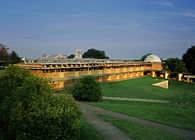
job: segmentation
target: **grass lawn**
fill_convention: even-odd
[[[129,137],[135,140],[184,140],[184,139],[169,133],[163,131],[155,128],[145,127],[145,126],[134,123],[130,123],[125,121],[113,118],[109,116],[101,116],[104,120],[110,122],[117,127],[128,134]]]
[[[104,140],[103,136],[100,135],[98,131],[97,133],[97,130],[91,125],[82,118],[81,121],[80,135],[80,139],[78,140]]]
[[[193,130],[195,130],[195,117],[194,119],[195,113],[195,108],[185,109],[175,107],[171,104],[166,104],[146,103],[140,103],[124,101],[104,101],[96,103],[91,103],[91,104],[105,109],[110,110],[114,112],[117,112],[131,116],[135,116],[141,118],[154,121],[159,122],[177,127],[185,128]]]
[[[175,97],[180,94],[187,94],[194,97],[195,99],[195,84],[191,84],[183,83],[175,81],[169,81],[169,89],[164,89],[157,87],[151,85],[153,84],[162,81],[162,79],[158,79],[149,77],[142,77],[144,78],[140,78],[122,81],[109,83],[102,83],[101,85],[103,93],[104,96],[123,97],[135,98],[139,98],[156,99],[169,100]]]

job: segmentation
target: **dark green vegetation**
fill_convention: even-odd
[[[81,123],[80,134],[80,139],[78,140],[104,140],[102,136],[97,131],[93,126],[88,123],[83,119],[81,119]]]
[[[155,128],[152,128],[141,125],[135,123],[131,123],[121,120],[117,119],[107,116],[102,116],[102,118],[106,121],[110,122],[117,127],[128,134],[130,138],[134,139],[135,140],[181,140],[183,139],[179,137],[169,133],[163,131]]]
[[[79,108],[74,101],[74,99],[69,95],[60,95],[56,96],[52,95],[52,91],[45,80],[31,75],[29,71],[12,66],[8,66],[8,68],[1,73],[0,80],[0,95],[1,99],[0,104],[0,116],[1,134],[7,139],[33,139],[54,139],[58,140],[64,139],[66,140],[71,139],[77,139],[79,135],[80,127],[80,119],[81,113]]]
[[[96,82],[95,77],[90,76],[87,76],[83,77],[76,81],[76,82],[72,88],[71,93],[72,91],[73,96],[76,100],[83,101],[97,101],[101,100],[102,95],[101,92],[101,88],[99,84],[99,83]]]
[[[108,55],[107,57],[105,53],[105,52],[101,50],[97,50],[93,48],[91,49],[90,49],[85,52],[84,53],[82,56],[84,58],[90,58],[103,59],[109,59]]]
[[[0,66],[6,66],[10,64],[15,64],[20,62],[21,61],[19,57],[16,53],[17,52],[13,51],[10,53],[8,53],[7,48],[8,47],[2,44],[0,44]]]
[[[132,116],[135,116],[146,119],[167,124],[178,127],[190,129],[195,130],[195,118],[194,120],[195,112],[195,84],[188,84],[175,81],[170,81],[170,89],[163,89],[156,87],[152,86],[152,84],[160,81],[160,80],[148,77],[143,78],[135,79],[125,81],[109,83],[102,84],[103,94],[106,96],[112,96],[125,97],[138,98],[161,99],[165,99],[171,102],[166,104],[148,103],[143,103],[123,101],[105,101],[97,103],[93,103],[93,105],[117,112],[118,112]]]
[[[185,65],[183,61],[177,58],[170,58],[166,60],[165,63],[165,67],[164,65],[165,69],[165,70],[176,73],[186,72],[186,70]]]
[[[188,71],[189,72],[193,74],[195,74],[195,45],[193,46],[190,47],[192,48],[189,48],[183,56],[183,60],[185,64]]]
[[[148,53],[142,56],[141,61],[144,61],[147,56],[152,55],[152,53]]]

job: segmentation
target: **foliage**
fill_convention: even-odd
[[[66,58],[71,59],[75,57],[75,54],[72,54],[70,55]]]
[[[167,70],[171,72],[177,73],[184,72],[186,71],[184,62],[181,60],[177,58],[170,58],[166,60],[165,65],[165,70]]]
[[[141,59],[141,61],[144,61],[147,56],[152,55],[152,53],[148,53],[148,54],[143,55]]]
[[[93,48],[91,50],[90,48],[87,52],[83,52],[85,53],[81,56],[84,58],[91,58],[104,59],[109,59],[108,55],[107,57],[105,53],[105,52],[101,50],[97,50]]]
[[[72,92],[73,96],[76,100],[83,101],[97,101],[101,100],[102,95],[101,94],[101,89],[99,83],[97,83],[94,77],[90,76],[87,76],[83,77],[78,80],[77,80],[72,89]]]
[[[1,63],[3,64],[1,65],[6,65],[19,63],[21,60],[18,55],[17,55],[15,51],[13,51],[10,53],[7,52],[6,48],[3,49],[5,50],[1,50],[0,53],[0,61],[3,61]]]
[[[183,54],[183,60],[185,64],[188,71],[189,72],[193,74],[195,74],[195,44],[194,46],[190,46],[192,47],[190,48],[186,51],[187,52]]]
[[[6,139],[43,139],[73,139],[79,136],[80,122],[80,117],[81,113],[73,98],[69,95],[60,95],[56,96],[52,95],[52,91],[46,81],[40,78],[36,77],[32,75],[27,71],[13,66],[9,66],[3,73],[0,78],[0,91],[1,95],[0,114],[1,112],[0,122],[2,129],[7,137]]]
[[[14,64],[22,62],[21,61],[21,60],[18,55],[17,55],[15,51],[12,51],[11,55],[10,53],[10,58],[11,64]]]

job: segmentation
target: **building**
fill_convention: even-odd
[[[17,64],[17,66],[27,69],[30,69],[34,75],[36,75],[40,77],[48,79],[51,85],[54,89],[61,89],[73,82],[74,80],[87,75],[92,75],[96,77],[98,82],[105,82],[123,80],[132,78],[136,77],[140,77],[146,75],[150,75],[154,77],[158,75],[158,73],[162,71],[162,64],[159,60],[157,56],[152,56],[151,60],[142,61],[121,60],[103,59],[66,59],[55,61],[57,60],[41,60],[26,64]]]

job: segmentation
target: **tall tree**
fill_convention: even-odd
[[[142,56],[141,61],[144,61],[147,56],[152,55],[152,53],[148,53]]]
[[[75,54],[72,54],[70,55],[66,58],[71,59],[75,57]]]
[[[15,64],[20,62],[21,60],[18,55],[17,55],[15,51],[12,51],[11,55],[10,53],[10,59],[12,60],[10,60],[12,64]]]
[[[97,50],[93,48],[91,49],[90,49],[81,56],[84,58],[91,58],[104,59],[109,59],[108,55],[107,57],[105,53],[105,52],[101,50]]]
[[[195,74],[195,45],[192,45],[194,46],[190,46],[192,47],[190,48],[186,51],[187,52],[183,54],[183,60],[185,64],[188,71],[189,72],[193,74]]]
[[[177,73],[184,72],[186,71],[184,62],[181,60],[177,58],[168,58],[165,62],[165,69],[170,71],[173,72]]]

